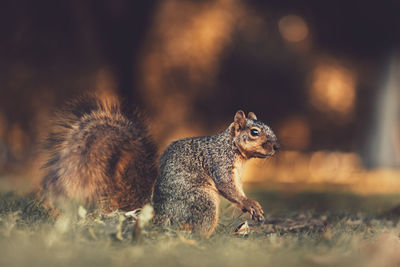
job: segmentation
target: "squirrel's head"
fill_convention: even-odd
[[[243,156],[247,158],[265,158],[274,155],[279,148],[279,143],[277,138],[271,129],[264,123],[258,120],[256,116],[253,112],[249,112],[247,118],[242,110],[240,110],[235,113],[234,121],[231,126],[234,143]]]

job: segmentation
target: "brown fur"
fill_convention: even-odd
[[[156,159],[156,148],[148,133],[144,117],[137,112],[130,111],[122,105],[118,99],[114,98],[102,99],[95,95],[89,95],[69,103],[57,114],[53,124],[54,126],[45,144],[45,150],[48,154],[48,161],[44,166],[46,174],[42,182],[42,194],[48,204],[52,206],[57,202],[65,200],[75,199],[84,204],[100,206],[103,212],[109,212],[116,209],[131,210],[138,208],[151,201],[152,187],[157,176]]]
[[[213,136],[209,136],[183,139],[173,142],[163,153],[160,160],[160,176],[155,185],[153,197],[153,202],[156,214],[156,222],[186,230],[206,236],[211,235],[218,222],[219,200],[220,195],[226,198],[245,212],[251,213],[254,219],[263,220],[263,212],[259,203],[246,197],[242,188],[241,174],[245,164],[250,158],[272,156],[277,148],[277,138],[268,126],[256,119],[255,113],[250,113],[247,119],[242,110],[238,111],[234,118],[234,122],[223,132]],[[259,136],[251,136],[251,130],[258,129]]]
[[[247,118],[242,110],[236,113],[233,121],[225,131],[213,136],[186,138],[172,143],[164,152],[160,160],[160,176],[155,164],[156,160],[156,148],[149,136],[144,118],[136,112],[127,111],[118,99],[110,98],[104,99],[91,95],[79,99],[68,104],[56,116],[53,129],[46,142],[45,150],[48,154],[48,161],[44,166],[46,173],[43,179],[41,192],[48,206],[61,201],[75,199],[84,204],[100,206],[102,212],[110,212],[116,209],[131,210],[138,208],[151,201],[154,183],[153,203],[156,215],[154,222],[172,226],[206,236],[210,235],[217,225],[219,213],[219,196],[223,196],[245,212],[249,212],[257,220],[263,220],[263,210],[257,201],[247,198],[242,188],[241,174],[246,162],[253,157],[261,158],[272,156],[278,147],[276,137],[268,126],[257,119],[256,115],[250,111]]]

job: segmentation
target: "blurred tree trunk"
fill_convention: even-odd
[[[372,108],[374,110],[373,117],[370,122],[369,136],[367,144],[367,153],[365,153],[364,160],[368,167],[400,167],[400,138],[399,134],[400,126],[400,82],[399,78],[400,70],[400,61],[398,55],[393,55],[386,69],[383,85],[377,93]]]

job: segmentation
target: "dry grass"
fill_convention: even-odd
[[[31,196],[21,197],[9,192],[0,196],[0,266],[158,266],[332,266],[398,266],[400,262],[400,242],[399,237],[400,225],[396,216],[389,216],[382,211],[390,209],[400,202],[400,196],[360,196],[349,194],[340,194],[306,193],[294,195],[283,195],[277,192],[259,192],[252,195],[261,201],[267,213],[266,222],[261,225],[254,224],[244,215],[239,215],[224,201],[222,211],[221,222],[211,239],[191,238],[187,233],[178,233],[169,229],[159,229],[149,225],[142,231],[135,231],[133,219],[127,218],[119,212],[107,217],[93,213],[88,215],[76,206],[71,206],[66,215],[54,220]],[[235,228],[246,219],[249,223],[249,229],[242,231],[245,235],[233,234]]]

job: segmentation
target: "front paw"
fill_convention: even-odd
[[[241,208],[243,212],[248,212],[252,215],[252,219],[260,222],[264,220],[264,213],[261,206],[257,201],[247,198],[241,202]]]

